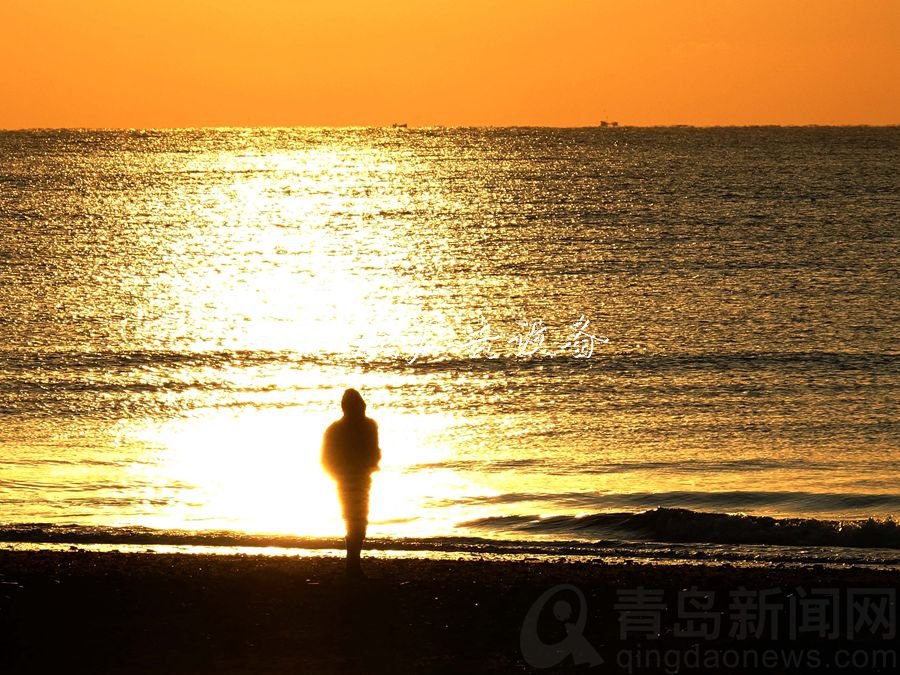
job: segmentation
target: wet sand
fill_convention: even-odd
[[[665,628],[676,609],[678,591],[695,587],[717,593],[717,602],[736,589],[823,589],[898,589],[900,572],[852,569],[613,564],[595,562],[365,560],[370,580],[358,583],[345,580],[341,559],[117,553],[0,551],[0,673],[401,673],[664,672],[653,667],[641,669],[624,662],[620,652],[662,645],[685,652],[699,641],[674,636]],[[535,671],[524,660],[519,640],[528,610],[546,590],[561,583],[575,585],[585,595],[587,624],[582,634],[606,662],[599,669],[573,663],[571,655],[550,670]],[[651,643],[622,641],[615,607],[621,592],[640,587],[664,590],[663,636]],[[857,636],[852,643],[811,635],[800,645],[832,652],[839,647],[865,648],[896,645],[877,636]],[[724,633],[700,644],[704,648],[765,647],[766,643],[739,641]],[[543,613],[541,639],[550,642],[559,625],[553,625],[551,602]],[[766,672],[808,672],[775,666]],[[689,672],[725,672],[720,668]]]

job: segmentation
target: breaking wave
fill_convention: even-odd
[[[550,535],[589,536],[598,538],[663,542],[685,542],[751,545],[818,546],[900,549],[900,525],[892,519],[866,519],[845,521],[808,518],[776,518],[764,516],[699,512],[681,508],[660,508],[637,513],[616,513],[581,516],[512,516],[488,517],[462,523],[464,527]]]

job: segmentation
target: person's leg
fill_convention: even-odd
[[[347,527],[346,546],[347,554],[346,563],[347,573],[356,575],[362,573],[361,566],[361,552],[364,539],[364,530],[360,527],[359,523],[348,522]]]
[[[354,575],[362,575],[361,562],[361,552],[367,529],[367,524],[369,489],[370,481],[367,479],[348,481],[341,485],[341,498],[346,529],[347,573]]]

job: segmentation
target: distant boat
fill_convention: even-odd
[[[618,127],[618,122],[616,121],[611,121],[602,120],[600,123],[600,128]]]
[[[404,123],[396,123],[391,125],[391,128],[395,128],[400,129],[400,128],[404,129],[408,128],[408,124]]]

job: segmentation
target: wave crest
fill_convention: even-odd
[[[692,511],[688,509],[661,507],[639,513],[596,514],[585,516],[511,516],[483,518],[462,523],[462,527],[550,534],[593,534],[606,538],[678,543],[759,544],[794,546],[827,546],[900,549],[900,524],[890,518],[881,520],[871,518],[851,521],[823,520],[812,518],[775,518],[766,516],[738,515]]]

